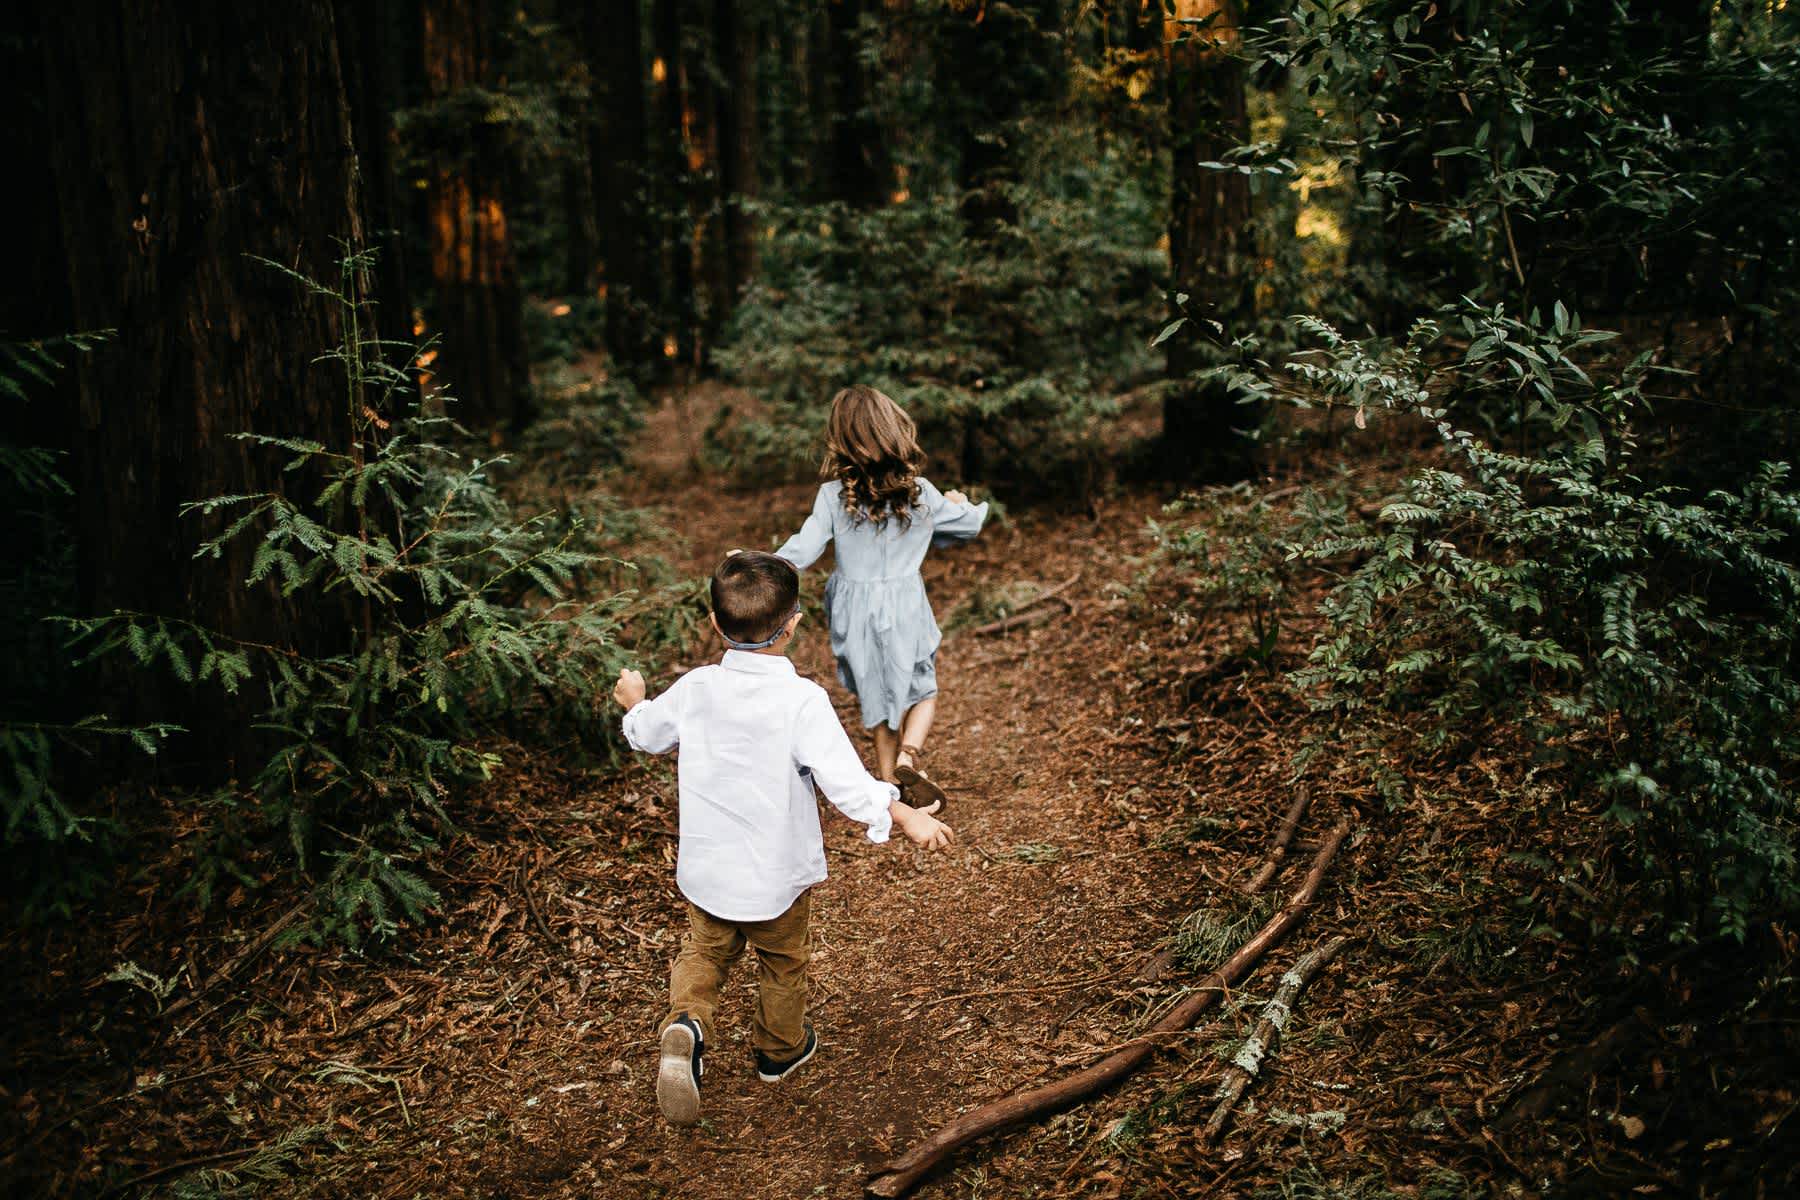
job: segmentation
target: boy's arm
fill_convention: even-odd
[[[622,720],[622,730],[628,742],[635,750],[657,754],[666,753],[678,744],[681,701],[679,685],[672,687],[654,700],[646,699],[646,689],[642,676],[634,670],[623,669],[615,686],[614,699],[627,709]]]
[[[818,559],[832,538],[832,517],[827,489],[821,487],[815,498],[814,507],[800,530],[774,552],[777,556],[787,560],[800,570],[806,569]]]
[[[851,819],[866,825],[870,842],[887,842],[892,828],[897,826],[912,842],[934,849],[942,849],[955,839],[951,829],[924,810],[915,809],[901,802],[897,786],[877,779],[867,771],[822,690],[809,697],[798,716],[794,754],[799,765],[808,768],[829,802]]]
[[[978,535],[988,514],[988,503],[971,504],[961,492],[953,489],[949,494],[942,493],[927,480],[920,478],[921,502],[929,512],[932,524],[932,544],[935,549],[970,541]]]

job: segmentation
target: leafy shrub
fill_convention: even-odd
[[[1293,682],[1354,737],[1378,737],[1385,758],[1474,746],[1499,727],[1516,726],[1635,846],[1644,886],[1663,897],[1672,934],[1691,937],[1703,927],[1741,935],[1755,911],[1800,902],[1792,776],[1800,745],[1794,719],[1800,696],[1794,644],[1800,627],[1800,573],[1790,559],[1800,527],[1800,503],[1786,464],[1768,463],[1740,485],[1693,495],[1636,475],[1629,415],[1644,372],[1641,361],[1599,386],[1559,351],[1575,321],[1560,311],[1556,320],[1515,326],[1509,350],[1567,438],[1536,453],[1508,453],[1457,427],[1433,398],[1489,380],[1495,348],[1476,343],[1446,355],[1434,323],[1420,323],[1406,346],[1348,340],[1321,326],[1326,351],[1259,381],[1271,393],[1313,402],[1334,397],[1378,404],[1431,425],[1444,461],[1411,474],[1403,495],[1381,511],[1384,530],[1326,538],[1288,553],[1294,557],[1358,561],[1320,606],[1328,627]],[[1321,745],[1340,745],[1345,734],[1335,729]]]
[[[360,940],[366,930],[385,935],[430,906],[434,893],[406,861],[431,845],[428,828],[452,828],[452,786],[488,775],[499,761],[494,736],[598,733],[600,684],[622,661],[613,638],[625,597],[582,598],[588,575],[601,561],[592,529],[571,513],[516,514],[494,485],[493,462],[475,458],[457,444],[455,425],[418,407],[405,368],[386,363],[373,342],[351,342],[338,349],[354,393],[379,392],[393,420],[372,419],[348,448],[240,433],[253,448],[310,468],[328,482],[317,494],[221,496],[187,506],[191,512],[231,514],[229,526],[195,553],[218,555],[225,544],[246,537],[256,544],[247,590],[272,580],[283,595],[330,614],[336,597],[355,596],[363,619],[343,630],[343,649],[318,655],[291,644],[250,644],[175,617],[131,612],[69,622],[77,646],[89,659],[117,655],[253,709],[269,748],[253,778],[204,799],[214,837],[191,885],[204,904],[223,878],[251,879],[239,860],[246,843],[277,852],[283,842],[297,869],[315,874],[327,858],[315,935]],[[367,260],[347,259],[339,304],[355,306],[354,285]]]
[[[857,381],[886,391],[916,419],[928,452],[973,477],[1003,470],[1012,483],[1041,488],[1090,482],[1103,466],[1099,427],[1116,409],[1107,394],[1115,383],[1151,369],[1150,353],[1134,331],[1159,305],[1156,283],[1163,266],[1153,199],[1110,152],[1091,165],[1073,166],[1012,191],[1021,219],[992,242],[970,238],[952,195],[926,195],[868,212],[835,205],[770,208],[771,236],[762,244],[760,273],[732,319],[717,360],[727,373],[766,404],[760,419],[740,420],[729,414],[709,434],[714,453],[739,473],[763,477],[802,476],[817,464],[823,420],[833,393]]]
[[[623,462],[632,438],[643,424],[644,406],[641,395],[629,381],[621,378],[598,379],[560,365],[540,370],[535,421],[520,436],[516,452],[532,474],[554,483],[573,483]]]
[[[1197,612],[1224,611],[1245,614],[1251,641],[1241,649],[1250,662],[1272,668],[1283,628],[1299,598],[1296,588],[1306,568],[1290,552],[1329,532],[1341,534],[1351,520],[1345,495],[1314,488],[1303,489],[1291,507],[1281,508],[1246,483],[1190,494],[1164,507],[1163,521],[1151,520],[1148,531],[1155,548],[1145,579],[1168,571],[1183,580],[1183,589],[1168,610],[1174,620],[1186,624]]]

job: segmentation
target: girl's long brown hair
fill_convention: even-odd
[[[835,394],[826,428],[826,450],[821,473],[842,483],[842,498],[848,512],[880,524],[894,516],[907,525],[921,494],[917,476],[923,464],[914,422],[894,401],[875,388],[856,384]]]

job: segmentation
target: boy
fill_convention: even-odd
[[[711,578],[712,624],[728,647],[720,662],[691,670],[654,700],[648,700],[641,674],[622,669],[613,696],[626,710],[622,729],[633,749],[662,754],[678,746],[679,843],[676,885],[688,902],[689,927],[672,968],[670,1010],[661,1036],[657,1096],[664,1117],[683,1126],[698,1121],[702,1054],[725,973],[747,945],[757,953],[758,989],[753,1026],[757,1073],[764,1082],[780,1081],[812,1057],[818,1042],[806,1012],[806,967],[810,956],[809,889],[826,878],[824,849],[813,785],[879,844],[897,826],[912,842],[937,850],[949,845],[954,834],[930,813],[901,804],[896,787],[868,774],[820,686],[799,676],[785,655],[800,619],[798,573],[790,563],[770,553],[732,552]]]

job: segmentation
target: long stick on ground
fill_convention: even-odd
[[[1325,872],[1351,828],[1347,817],[1334,828],[1321,847],[1307,875],[1286,906],[1149,1031],[1093,1065],[1063,1079],[982,1106],[964,1114],[883,1166],[866,1184],[869,1195],[888,1198],[900,1197],[958,1148],[999,1129],[1068,1106],[1123,1079],[1149,1058],[1158,1046],[1187,1029],[1303,918],[1324,879]]]
[[[1040,593],[1013,615],[972,629],[971,634],[976,636],[993,634],[1046,618],[1051,614],[1048,610],[1034,611],[1045,602],[1058,597],[1080,579],[1078,574]],[[1074,606],[1069,605],[1072,612]]]
[[[1302,785],[1296,798],[1279,829],[1265,862],[1258,872],[1243,888],[1245,894],[1256,895],[1276,876],[1310,801],[1310,790],[1308,786]]]
[[[1264,1057],[1284,1030],[1298,995],[1324,966],[1332,961],[1346,943],[1347,938],[1337,937],[1302,957],[1282,978],[1277,993],[1263,1009],[1251,1034],[1234,1058],[1216,1093],[1218,1104],[1202,1133],[1202,1143],[1211,1143],[1221,1133],[1239,1099],[1258,1073]]]

